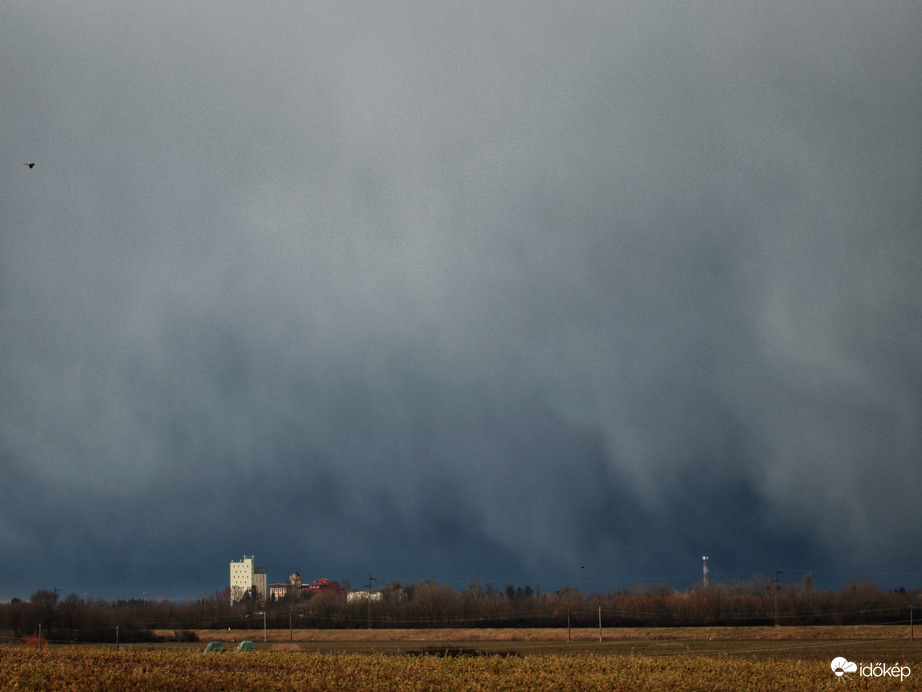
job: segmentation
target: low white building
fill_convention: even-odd
[[[383,594],[379,591],[355,591],[347,593],[347,602],[375,602],[383,600]]]
[[[264,569],[255,566],[255,557],[244,555],[242,561],[230,561],[230,602],[232,606],[242,600],[247,591],[255,587],[260,599],[265,601],[267,593],[267,581]]]

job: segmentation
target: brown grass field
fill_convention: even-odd
[[[828,661],[837,656],[855,657],[861,654],[868,660],[897,662],[922,657],[922,627],[919,639],[910,640],[910,626],[825,626],[814,627],[603,628],[600,642],[598,628],[573,628],[568,635],[567,629],[536,628],[472,629],[319,630],[293,629],[261,630],[196,630],[200,643],[167,646],[202,648],[208,641],[221,641],[229,650],[245,639],[253,641],[258,649],[304,651],[370,653],[394,653],[461,649],[523,656],[539,654],[583,654],[668,656],[672,655],[741,656],[752,658],[791,658]],[[168,637],[173,633],[164,631],[158,633]]]
[[[126,645],[60,646],[44,649],[16,647],[0,648],[0,689],[61,690],[642,690],[646,689],[723,690],[922,689],[922,640],[911,640],[908,626],[857,627],[647,628],[603,629],[600,643],[598,628],[572,629],[570,642],[566,629],[275,630],[261,630],[198,630],[200,642]],[[840,655],[863,666],[881,663],[912,671],[908,677],[853,675],[848,679],[835,676],[829,662]],[[224,654],[202,654],[207,641],[221,641],[230,651]],[[258,649],[253,653],[232,653],[242,639],[251,639]]]

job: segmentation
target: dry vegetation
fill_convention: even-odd
[[[670,656],[539,655],[526,657],[333,654],[269,651],[247,654],[205,654],[189,651],[108,650],[84,648],[0,650],[0,688],[38,690],[171,690],[208,691],[221,689],[248,690],[428,690],[439,689],[466,690],[626,690],[651,689],[722,690],[834,689],[838,681],[825,662],[790,660],[768,664],[763,660],[733,657]],[[892,683],[873,681],[866,689],[893,689]]]
[[[421,651],[474,651],[504,655],[534,655],[681,656],[721,657],[730,656],[776,660],[799,659],[827,663],[841,654],[864,660],[899,662],[922,657],[922,640],[910,640],[910,628],[902,626],[843,626],[839,627],[801,627],[619,628],[603,629],[601,642],[598,628],[571,629],[569,640],[567,629],[448,629],[386,630],[294,630],[289,634],[288,630],[269,630],[263,643],[263,630],[197,631],[202,643],[185,646],[201,649],[206,641],[221,641],[230,650],[244,638],[254,641],[259,649],[337,653],[401,653]]]
[[[214,630],[198,632],[203,641],[196,644],[97,646],[16,647],[0,648],[0,689],[56,690],[374,690],[570,690],[622,690],[655,689],[713,690],[845,689],[828,664],[838,655],[854,661],[908,665],[922,678],[922,642],[910,640],[905,627],[739,628],[690,628],[604,629],[604,641],[598,642],[598,629],[572,629],[573,641],[566,641],[567,629],[483,630],[292,630],[270,630],[268,643],[262,641],[263,630]],[[911,677],[905,680],[859,678],[849,681],[857,689],[922,689]],[[223,641],[231,652],[203,654],[205,640]],[[254,640],[259,651],[234,654],[233,645],[245,638]]]
[[[858,640],[909,639],[911,633],[909,625],[860,625],[856,626],[748,627],[646,627],[604,628],[602,634],[604,641],[625,641],[678,639],[741,640]],[[422,628],[418,629],[293,629],[268,629],[265,634],[270,642],[287,642],[290,638],[296,642],[343,642],[348,641],[379,642],[383,641],[428,642],[567,641],[568,628],[446,628],[436,629]],[[249,639],[260,643],[265,635],[262,627],[246,630],[194,630],[200,641]],[[599,628],[572,628],[569,633],[573,641],[599,641]],[[169,637],[170,630],[154,631],[158,636]],[[916,631],[922,645],[922,624]]]

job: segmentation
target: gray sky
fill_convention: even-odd
[[[182,598],[225,587],[228,561],[253,553],[274,582],[296,569],[306,577],[452,580],[616,588],[641,580],[691,584],[706,553],[718,578],[782,568],[795,579],[808,569],[835,587],[854,573],[908,588],[922,586],[918,541],[922,415],[922,43],[922,5],[916,2],[504,3],[274,3],[270,9],[243,2],[71,3],[13,0],[0,8],[0,564],[0,599],[50,587],[105,596],[116,591]]]

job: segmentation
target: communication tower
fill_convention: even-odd
[[[705,590],[708,589],[708,578],[709,574],[708,561],[708,556],[702,556],[703,566],[703,587]]]

